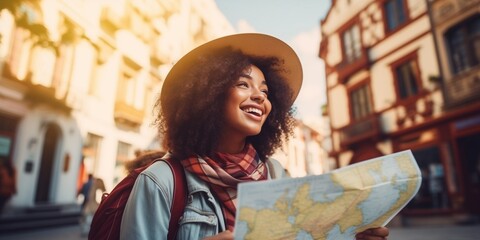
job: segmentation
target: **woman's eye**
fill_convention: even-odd
[[[239,82],[237,85],[237,86],[242,87],[243,87],[247,88],[248,86],[249,85],[245,82]]]
[[[262,90],[263,93],[268,96],[269,95],[269,91],[267,90]]]

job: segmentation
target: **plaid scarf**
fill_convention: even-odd
[[[253,181],[266,180],[268,175],[268,170],[263,162],[259,158],[255,149],[249,143],[241,153],[235,154],[215,153],[215,160],[208,157],[201,157],[193,156],[181,161],[186,170],[197,175],[198,177],[207,182],[213,192],[221,202],[227,229],[233,232],[234,228],[236,207],[237,191],[237,187],[239,183]]]

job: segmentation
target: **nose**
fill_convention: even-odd
[[[264,93],[261,91],[257,89],[252,93],[251,98],[252,100],[258,103],[263,103],[265,101],[266,97],[265,93]]]

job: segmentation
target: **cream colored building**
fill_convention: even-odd
[[[322,38],[319,56],[325,60],[328,107],[333,146],[330,156],[335,157],[339,165],[343,166],[397,151],[411,149],[423,173],[423,183],[419,193],[403,213],[407,215],[421,215],[461,213],[479,211],[477,204],[480,194],[467,192],[479,192],[480,186],[463,175],[469,173],[480,179],[480,174],[472,170],[476,165],[480,166],[480,154],[478,150],[480,118],[479,86],[480,38],[479,1],[451,0],[428,1],[404,0],[368,0],[364,1],[334,0],[327,16],[321,23]]]
[[[328,148],[323,144],[325,139],[322,130],[317,129],[308,125],[300,120],[296,120],[296,125],[294,129],[293,134],[276,152],[272,157],[273,158],[279,161],[291,177],[302,177],[308,175],[316,175],[328,172],[335,168],[335,164],[328,155]]]
[[[124,176],[123,161],[133,159],[135,149],[144,149],[154,141],[157,132],[152,126],[152,108],[166,74],[176,60],[192,48],[213,38],[233,33],[233,29],[212,0],[42,0],[37,4],[24,4],[20,9],[31,23],[37,23],[48,30],[51,47],[45,45],[46,41],[38,41],[38,36],[20,25],[11,12],[4,9],[0,14],[0,33],[2,37],[0,45],[0,153],[3,160],[12,162],[17,171],[18,192],[9,203],[9,208],[32,208],[48,205],[69,205],[77,202],[77,190],[85,173],[92,173],[105,181],[107,190],[111,190],[114,184]]]

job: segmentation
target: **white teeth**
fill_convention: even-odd
[[[261,110],[256,108],[251,107],[247,108],[246,108],[242,110],[248,113],[253,113],[260,116],[261,115],[263,114]]]

